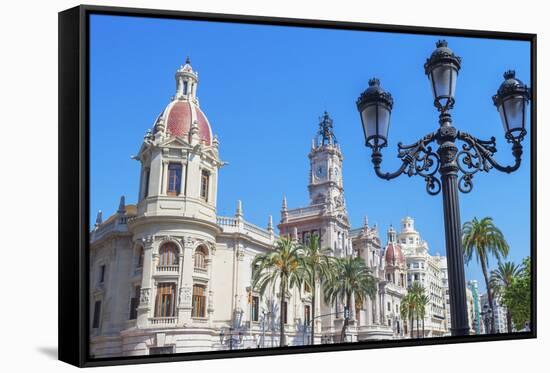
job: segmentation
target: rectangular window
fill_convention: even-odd
[[[286,324],[288,320],[287,314],[288,312],[288,305],[286,301],[284,303],[283,301],[282,307],[283,323]]]
[[[206,317],[206,305],[205,286],[201,285],[193,285],[192,312],[192,317],[202,317],[200,318]]]
[[[259,319],[259,298],[258,296],[254,296],[252,297],[251,312],[251,320],[257,322]]]
[[[169,163],[168,168],[168,184],[167,182],[168,188],[167,193],[170,195],[175,195],[179,194],[181,187],[182,164],[177,163]]]
[[[175,313],[175,303],[176,285],[172,283],[160,283],[157,287],[157,292],[155,308],[155,317],[174,317]]]
[[[305,305],[304,308],[304,325],[308,326],[310,322],[311,318],[311,309],[310,305]]]
[[[389,301],[387,304],[387,310],[388,312],[391,311],[391,304]]]
[[[143,198],[149,197],[148,196],[149,188],[150,174],[150,170],[146,168],[144,178],[145,180]]]
[[[201,182],[200,195],[202,199],[206,202],[208,202],[209,186],[209,172],[205,170],[202,170],[201,177]]]
[[[100,270],[99,283],[104,283],[105,279],[106,269],[106,265],[101,265]]]
[[[183,84],[183,93],[185,96],[188,92],[188,81],[184,81]]]
[[[133,320],[137,318],[137,310],[139,305],[140,297],[140,292],[141,288],[140,286],[136,286],[134,290],[133,296],[130,300],[130,304],[129,319]]]
[[[304,243],[305,245],[309,245],[310,239],[310,232],[304,232]]]
[[[96,301],[94,304],[94,310],[93,317],[92,328],[96,329],[99,328],[100,321],[101,305],[101,301]]]

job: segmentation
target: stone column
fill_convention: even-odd
[[[162,195],[166,195],[167,193],[167,185],[168,183],[167,176],[168,162],[164,161],[163,161],[161,165],[162,168],[161,173],[161,179],[160,183],[161,189],[160,194]]]
[[[192,321],[191,317],[192,305],[193,274],[194,269],[193,256],[194,239],[187,237],[181,240],[183,248],[183,253],[181,275],[181,286],[179,290],[178,307],[178,324],[183,326]]]
[[[364,313],[365,317],[364,318],[363,325],[368,326],[372,325],[372,301],[370,297],[367,297],[365,301],[365,309]]]
[[[208,287],[207,310],[207,314],[209,326],[211,326],[214,318],[214,292],[211,281],[214,270],[214,261],[215,247],[209,247],[209,255],[207,259],[208,283]]]
[[[152,236],[148,236],[142,239],[143,247],[143,261],[142,278],[140,296],[140,302],[138,308],[137,324],[138,328],[145,328],[148,324],[148,318],[150,317],[153,301],[152,276],[154,268],[153,249],[153,243],[154,239]]]
[[[184,194],[185,186],[185,182],[186,184],[187,180],[184,180],[186,173],[186,169],[187,165],[186,162],[182,161],[180,162],[181,166],[180,186],[179,192],[178,190],[178,195],[183,196]]]
[[[375,319],[375,324],[379,325],[380,323],[380,296],[378,286],[377,288],[375,306],[375,316],[374,321]]]

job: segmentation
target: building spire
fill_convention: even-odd
[[[268,222],[267,230],[270,232],[274,231],[273,230],[273,222],[272,215],[269,215]]]
[[[117,212],[117,214],[124,215],[126,211],[125,202],[125,197],[123,194],[120,198],[119,205]]]
[[[100,209],[97,214],[95,223],[95,227],[97,227],[102,224],[103,220],[102,219],[102,212]]]
[[[243,216],[242,202],[243,201],[239,200],[237,202],[237,207],[235,216],[238,218],[242,218]]]
[[[189,56],[186,56],[185,64],[180,66],[176,72],[175,76],[176,82],[176,92],[175,99],[184,100],[197,101],[196,94],[196,90],[198,82],[198,73],[194,71],[191,65]]]
[[[337,141],[333,131],[333,121],[326,110],[323,115],[320,119],[318,134],[318,142],[319,146],[327,145],[328,144],[333,145],[337,144]]]
[[[388,243],[396,243],[396,232],[394,229],[392,224],[390,224],[390,226],[388,230],[387,235]]]
[[[281,213],[281,221],[283,222],[287,220],[288,218],[288,213],[287,204],[286,195],[283,194],[282,206]]]

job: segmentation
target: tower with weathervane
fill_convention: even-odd
[[[311,205],[323,205],[325,215],[331,217],[326,238],[325,245],[332,247],[336,256],[342,256],[351,254],[351,244],[348,237],[349,225],[343,190],[342,167],[343,157],[333,129],[333,122],[326,110],[320,120],[318,134],[312,143],[312,147],[308,156],[310,161],[310,177],[308,187]]]
[[[343,157],[333,130],[333,121],[326,111],[320,119],[318,132],[312,142],[311,149],[308,156],[310,163],[308,188],[310,200],[309,206],[289,209],[284,197],[281,212],[281,221],[278,226],[281,235],[287,235],[306,245],[312,235],[319,235],[322,249],[329,249],[330,255],[338,257],[353,255],[351,240],[349,234],[350,226],[345,203],[342,176],[342,167]],[[314,321],[315,334],[319,337],[319,342],[323,340],[337,341],[343,320],[342,314],[343,310],[341,306],[326,305],[322,299],[322,295],[318,288],[319,293],[316,297],[317,304],[309,307],[316,307],[316,315],[327,315]],[[304,299],[305,305],[311,298],[306,292]]]

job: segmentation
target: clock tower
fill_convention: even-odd
[[[308,187],[311,205],[326,204],[327,210],[332,211],[345,211],[345,203],[343,193],[342,167],[343,157],[333,131],[333,122],[326,110],[320,120],[318,133],[316,137],[313,141],[311,150],[309,154],[310,164],[310,175]]]

